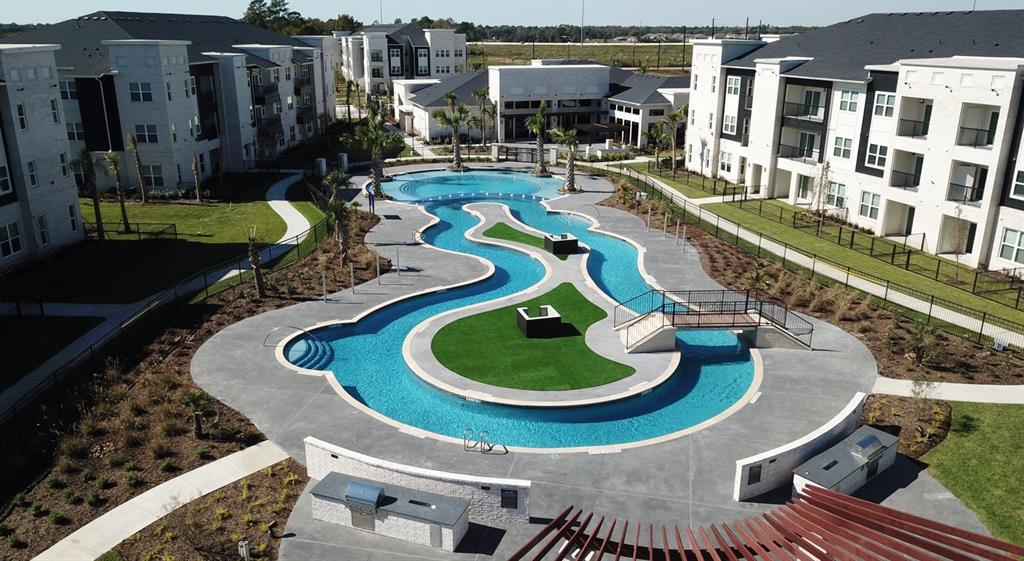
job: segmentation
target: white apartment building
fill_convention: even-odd
[[[823,205],[829,213],[879,235],[905,239],[911,244],[969,265],[1002,270],[1024,267],[1024,164],[1021,160],[1022,94],[1024,83],[1024,10],[911,14],[873,14],[776,41],[702,40],[694,44],[685,165],[693,171],[743,184],[750,196],[781,199],[806,207]]]
[[[449,29],[421,29],[411,24],[369,25],[357,33],[335,32],[335,38],[339,46],[337,56],[344,79],[358,82],[362,90],[368,95],[394,92],[393,81],[401,79],[438,79],[466,72],[467,65],[466,36]]]
[[[58,85],[58,69],[54,54],[61,46],[52,44],[0,44],[0,272],[24,263],[49,250],[78,242],[85,236],[79,209],[77,190],[71,168],[74,157],[64,133],[66,117],[60,101]]]
[[[581,143],[610,138],[635,147],[645,147],[651,125],[664,119],[665,115],[686,104],[689,96],[689,78],[658,76],[635,73],[589,61],[563,60],[535,60],[529,65],[497,66],[443,79],[395,80],[394,111],[404,132],[435,140],[451,134],[433,118],[433,111],[447,109],[446,93],[455,93],[457,103],[465,103],[475,115],[479,114],[479,101],[472,93],[485,88],[488,92],[490,101],[497,110],[496,123],[486,122],[487,129],[497,129],[496,137],[500,143],[527,140],[532,137],[525,122],[537,112],[542,101],[546,103],[548,126],[579,129]],[[471,136],[479,136],[479,130],[463,130]]]
[[[333,47],[333,38],[324,36],[285,37],[226,17],[215,16],[121,12],[100,12],[28,31],[11,40],[45,40],[63,45],[56,55],[63,111],[67,116],[65,136],[76,159],[85,149],[97,155],[110,150],[123,154],[122,181],[132,187],[140,183],[128,145],[129,136],[134,135],[142,165],[142,182],[149,190],[194,187],[193,160],[202,181],[221,171],[240,171],[252,166],[255,160],[270,159],[323,133],[327,124],[336,119],[333,86],[333,51],[324,54],[323,46]],[[99,165],[98,182],[103,188],[114,183]],[[80,183],[85,178],[76,170]]]

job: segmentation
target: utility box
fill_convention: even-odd
[[[578,239],[573,235],[566,233],[561,234],[546,234],[544,237],[545,248],[549,253],[566,255],[578,252]]]

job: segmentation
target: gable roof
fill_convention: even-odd
[[[792,36],[787,36],[726,63],[725,67],[754,68],[756,59],[781,58],[788,56],[813,57],[811,61],[796,66],[784,74],[790,76],[862,81],[867,78],[866,65],[890,64],[902,59],[936,58],[956,55],[1002,57],[1024,57],[1024,10],[992,10],[988,11],[871,14]]]
[[[439,83],[431,85],[412,94],[409,99],[414,104],[424,108],[446,106],[447,102],[443,97],[449,92],[454,92],[456,96],[456,104],[464,103],[470,106],[477,106],[479,101],[471,94],[476,90],[488,87],[488,70],[477,70],[471,72],[459,74],[444,78]]]
[[[424,31],[420,28],[410,23],[408,24],[376,24],[365,27],[359,32],[381,32],[385,33],[395,40],[401,43],[406,43],[413,46],[427,47],[428,43]]]
[[[681,76],[665,76],[636,73],[631,73],[612,85],[612,93],[609,97],[609,101],[637,104],[671,103],[656,90],[663,88],[689,88],[690,78]]]
[[[189,62],[194,63],[213,61],[202,52],[241,52],[234,45],[250,44],[283,45],[309,48],[307,43],[227,17],[189,14],[101,11],[54,24],[36,27],[21,33],[0,38],[0,43],[58,43],[63,47],[54,53],[59,67],[72,67],[75,75],[98,75],[111,69],[107,49],[100,44],[104,40],[137,39],[191,41],[188,50]],[[256,57],[247,56],[247,61],[263,68],[266,62],[255,61]],[[309,55],[299,54],[297,58],[302,60]]]

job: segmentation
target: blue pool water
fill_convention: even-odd
[[[610,403],[580,407],[537,409],[470,402],[439,390],[421,381],[405,364],[401,349],[405,338],[419,323],[443,312],[519,292],[542,280],[544,268],[524,253],[506,248],[470,242],[463,235],[479,221],[462,209],[463,201],[426,203],[426,209],[441,221],[424,232],[424,241],[435,246],[481,257],[495,264],[495,274],[479,283],[398,302],[369,315],[355,324],[317,329],[316,336],[330,346],[332,353],[324,353],[303,336],[292,341],[284,351],[291,362],[332,371],[348,393],[367,406],[399,422],[439,434],[460,438],[466,429],[488,430],[490,441],[511,446],[543,448],[621,444],[669,434],[705,421],[731,406],[748,390],[754,374],[748,349],[729,331],[690,331],[676,335],[684,358],[670,380],[644,395]],[[592,222],[579,216],[547,212],[538,202],[504,199],[515,217],[534,228],[550,233],[571,232],[591,248],[587,269],[601,290],[621,302],[650,289],[637,269],[637,249],[621,239],[587,230]],[[539,179],[523,173],[474,171],[462,173],[440,172],[409,174],[385,185],[385,191],[401,200],[414,201],[454,192],[554,196],[561,182],[555,178]],[[309,365],[319,356],[330,364]]]

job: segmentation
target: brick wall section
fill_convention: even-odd
[[[396,463],[364,455],[308,436],[304,441],[305,445],[307,470],[310,477],[319,480],[332,471],[355,477],[458,498],[469,502],[470,519],[482,524],[505,523],[529,523],[529,498],[531,482],[526,480],[481,477],[421,468]],[[517,508],[502,508],[501,503],[501,490],[517,491],[518,497]]]

